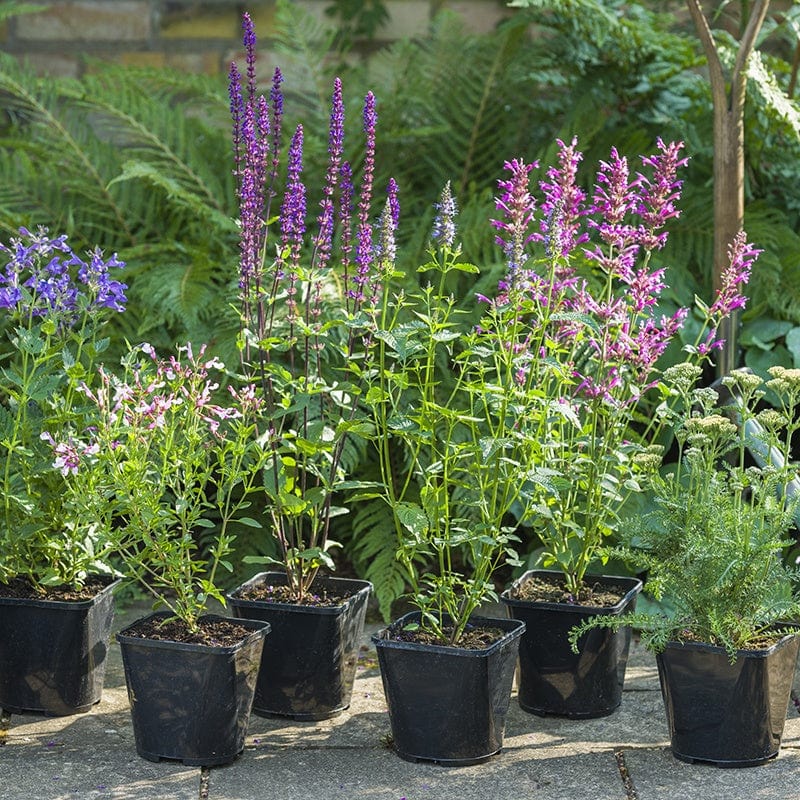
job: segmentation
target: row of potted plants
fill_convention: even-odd
[[[729,378],[725,403],[713,389],[693,388],[718,342],[719,322],[745,303],[742,291],[758,253],[742,234],[731,244],[729,271],[714,304],[667,311],[665,268],[654,266],[679,200],[682,144],[661,142],[634,175],[616,149],[598,168],[591,198],[579,187],[577,142],[559,143],[558,160],[539,183],[541,201],[530,192],[531,163],[507,161],[493,222],[508,270],[494,292],[477,296],[483,308],[477,325],[461,310],[451,289],[460,276],[481,274],[460,252],[455,199],[447,185],[440,195],[427,263],[412,277],[397,271],[395,254],[400,212],[397,185],[390,181],[377,224],[373,222],[376,98],[365,97],[359,181],[345,155],[342,86],[333,84],[328,169],[312,229],[303,172],[303,126],[297,126],[282,164],[283,78],[276,69],[268,97],[257,94],[254,27],[244,15],[245,72],[230,68],[234,156],[240,203],[240,364],[235,371],[188,343],[165,359],[145,344],[126,349],[120,371],[104,367],[104,322],[124,307],[125,286],[109,276],[121,262],[96,251],[84,262],[61,237],[23,230],[8,248],[0,295],[10,347],[3,365],[3,521],[0,543],[0,705],[14,712],[75,713],[100,700],[114,584],[120,576],[146,587],[162,610],[119,633],[139,754],[207,765],[225,763],[242,751],[249,712],[321,720],[348,707],[370,584],[333,577],[331,521],[348,508],[377,499],[386,505],[415,609],[375,635],[395,749],[402,757],[451,764],[477,763],[500,751],[516,660],[520,659],[519,704],[530,713],[588,717],[612,713],[620,703],[632,621],[658,653],[667,709],[698,708],[697,685],[734,742],[714,732],[701,743],[686,740],[696,727],[683,710],[671,719],[673,750],[679,758],[757,764],[777,754],[798,645],[788,621],[797,614],[796,574],[780,560],[795,509],[791,455],[800,372],[778,368],[766,384],[741,371]],[[247,561],[278,566],[225,595],[219,574],[232,570],[235,532],[243,526],[267,530],[278,554]],[[653,613],[632,615],[641,580],[591,574],[613,555],[648,571],[654,594],[666,601]],[[528,570],[497,598],[497,569],[523,566],[515,545],[524,529],[536,533],[545,570]],[[357,440],[374,449],[380,480],[355,480],[344,468],[346,449]],[[731,706],[725,677],[739,687],[757,684],[766,702],[747,722]],[[683,659],[700,650],[706,673],[684,689],[672,686],[670,656]],[[779,653],[781,679],[750,676],[775,653]],[[500,598],[511,619],[482,619],[480,608]],[[660,371],[666,348],[684,341],[679,365]],[[630,499],[654,497],[656,512],[636,516]],[[210,599],[231,606],[233,617],[207,614]],[[66,632],[74,609],[81,635]],[[757,411],[767,391],[777,407]],[[749,451],[760,453],[760,468],[744,461]],[[47,620],[30,622],[29,604]]]

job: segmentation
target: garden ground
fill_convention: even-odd
[[[731,800],[748,799],[800,800],[800,711],[790,703],[781,754],[766,766],[742,770],[680,763],[671,756],[655,661],[642,647],[634,644],[621,708],[610,717],[582,722],[532,716],[520,710],[513,692],[503,752],[483,765],[455,768],[409,763],[398,758],[386,745],[389,723],[374,649],[368,641],[373,624],[365,634],[351,709],[336,720],[300,723],[252,717],[244,755],[229,766],[208,769],[190,768],[174,762],[151,763],[136,756],[119,649],[113,641],[102,702],[87,714],[61,718],[26,715],[0,719],[0,799],[5,800],[52,800],[108,798],[119,800],[326,800],[361,798],[369,800],[600,800]],[[142,610],[128,609],[117,617],[117,630]],[[800,674],[795,679],[795,698],[800,688]]]

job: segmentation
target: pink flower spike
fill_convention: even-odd
[[[745,307],[747,298],[739,289],[749,282],[753,263],[763,251],[754,247],[747,242],[746,233],[742,230],[735,237],[728,250],[729,265],[721,277],[721,285],[716,298],[709,311],[710,316],[727,316],[736,310]]]

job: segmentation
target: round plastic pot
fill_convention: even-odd
[[[794,674],[800,637],[793,635],[784,638],[768,649],[737,651],[737,659],[732,665],[724,648],[701,643],[669,643],[662,653],[657,654],[657,663],[674,757],[689,762],[708,762],[724,767],[740,767],[760,765],[775,757],[779,751]]]
[[[109,640],[114,614],[113,591],[120,581],[113,581],[89,601],[51,601],[0,597],[0,707],[11,713],[36,712],[54,716],[63,716],[87,711],[101,699]]]
[[[386,629],[371,638],[376,647],[389,714],[394,748],[398,755],[409,761],[430,761],[446,766],[460,766],[481,763],[499,752],[502,745],[519,644],[525,625],[517,620],[472,618],[471,624],[503,629],[506,635],[486,649],[474,650],[396,641],[386,637],[392,632],[420,619],[418,611],[403,616]]]
[[[233,761],[243,750],[264,638],[269,631],[269,625],[263,622],[242,620],[242,624],[253,632],[235,646],[211,646],[138,638],[121,632],[116,635],[121,648],[137,752],[147,760],[173,759],[191,766],[215,766]],[[169,613],[161,612],[145,619],[168,617]],[[209,614],[206,619],[226,619]]]
[[[241,595],[254,585],[286,585],[286,576],[282,573],[265,572],[257,575],[227,595],[229,605],[237,618],[267,621],[271,627],[271,634],[263,650],[252,711],[260,716],[278,716],[301,720],[324,720],[340,714],[349,707],[355,678],[360,641],[363,631],[367,602],[372,586],[368,581],[325,577],[316,580],[311,591],[325,589],[330,593],[351,594],[340,606],[310,606],[244,599]]]
[[[513,618],[522,620],[527,624],[519,652],[519,705],[527,712],[543,716],[551,715],[572,718],[592,718],[610,715],[620,705],[630,643],[630,628],[624,627],[615,632],[607,629],[593,629],[580,637],[578,654],[572,651],[568,638],[570,630],[588,618],[598,615],[619,615],[633,610],[643,583],[635,578],[608,576],[587,576],[587,581],[605,586],[621,586],[627,591],[621,601],[613,607],[578,606],[562,603],[525,601],[513,598],[514,590],[532,576],[561,575],[555,571],[531,570],[522,575],[500,598],[510,609]]]

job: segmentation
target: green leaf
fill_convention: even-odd
[[[453,270],[471,274],[480,274],[480,269],[476,265],[469,263],[463,263],[459,263],[453,264],[449,267]]]
[[[800,367],[800,327],[794,327],[785,335],[785,343],[788,350],[791,354],[793,358],[793,366],[796,368]]]
[[[237,517],[236,522],[245,526],[256,529],[262,529],[263,525],[256,520],[250,517]]]
[[[765,350],[770,349],[776,340],[784,336],[793,328],[793,324],[790,322],[762,317],[747,323],[742,326],[740,341],[743,347],[758,347]]]
[[[429,527],[429,521],[427,516],[420,506],[409,502],[401,502],[396,504],[395,511],[399,520],[403,526],[413,534],[418,535],[422,535],[428,531]]]

